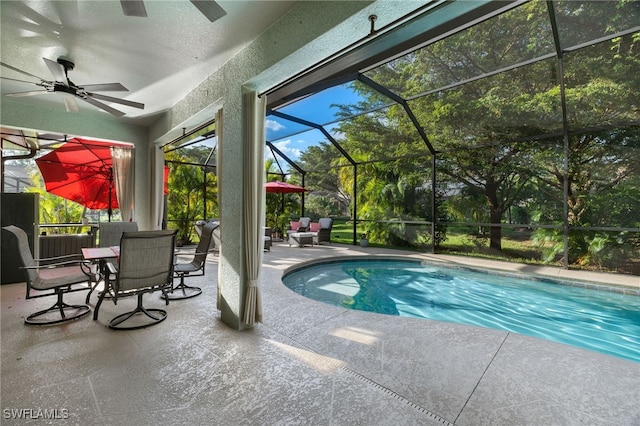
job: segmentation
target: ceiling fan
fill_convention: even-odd
[[[56,62],[43,57],[43,59],[47,67],[53,76],[53,80],[47,80],[34,75],[5,63],[0,62],[1,66],[8,68],[17,72],[39,80],[39,82],[26,81],[0,76],[3,79],[21,82],[35,85],[44,88],[44,90],[10,93],[5,96],[19,97],[55,93],[69,94],[73,96],[63,96],[67,112],[78,112],[79,109],[75,99],[78,98],[116,116],[121,116],[125,113],[99,101],[104,101],[116,103],[140,109],[144,109],[144,104],[140,103],[95,93],[92,91],[129,91],[122,84],[118,83],[92,84],[80,86],[72,82],[68,77],[68,71],[73,70],[75,65],[72,61],[63,57],[59,57]]]
[[[211,22],[212,22],[226,15],[226,11],[213,0],[190,0],[193,5],[198,8],[203,15]],[[147,12],[143,0],[121,0],[121,4],[125,15],[128,16],[147,17]]]

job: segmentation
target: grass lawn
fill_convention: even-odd
[[[489,248],[489,235],[479,235],[474,227],[449,226],[447,230],[447,238],[436,251],[437,253],[458,255],[530,264],[562,267],[562,259],[557,259],[552,262],[545,262],[543,254],[544,248],[533,242],[532,237],[533,232],[527,229],[509,228],[502,228],[501,251],[494,250]],[[626,263],[610,268],[599,266],[570,265],[571,268],[612,272],[637,275],[640,270],[640,261],[635,258]],[[331,234],[332,242],[353,245],[353,225],[349,222],[334,222]],[[369,241],[369,246],[420,252],[431,252],[431,246],[395,246]],[[360,235],[365,231],[361,226],[356,229],[356,244],[359,244]]]
[[[542,259],[541,249],[532,243],[530,232],[511,229],[503,229],[502,250],[498,252],[489,249],[489,236],[478,237],[460,229],[456,230],[450,229],[447,233],[447,238],[438,249],[437,252],[502,260],[516,261],[524,263],[531,263],[542,264]],[[353,244],[353,228],[351,223],[334,222],[331,234],[331,241],[346,244]],[[369,241],[369,246],[394,248],[403,250],[430,251],[430,247],[393,247]],[[357,242],[364,229],[357,228]]]
[[[331,232],[331,237],[332,241],[345,244],[353,244],[353,225],[349,223],[334,223]],[[358,240],[362,232],[359,228],[356,234]]]

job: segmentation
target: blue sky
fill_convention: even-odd
[[[320,124],[325,124],[335,121],[338,110],[333,104],[356,104],[362,98],[350,88],[350,83],[333,87],[286,106],[277,111]],[[275,116],[267,116],[266,121],[266,138],[288,157],[295,161],[299,159],[301,153],[310,146],[316,145],[320,142],[326,141],[326,137],[319,131]],[[272,157],[270,150],[265,150],[265,157]],[[335,125],[325,127],[330,134]],[[290,136],[285,136],[304,130],[308,131]]]

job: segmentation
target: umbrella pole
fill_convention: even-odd
[[[112,210],[112,199],[113,179],[113,173],[112,169],[109,169],[109,183],[108,204],[108,222],[111,222]]]

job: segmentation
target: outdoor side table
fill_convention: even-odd
[[[306,232],[293,232],[288,234],[289,236],[289,246],[295,243],[300,247],[307,245],[313,245],[313,239],[314,233]]]

